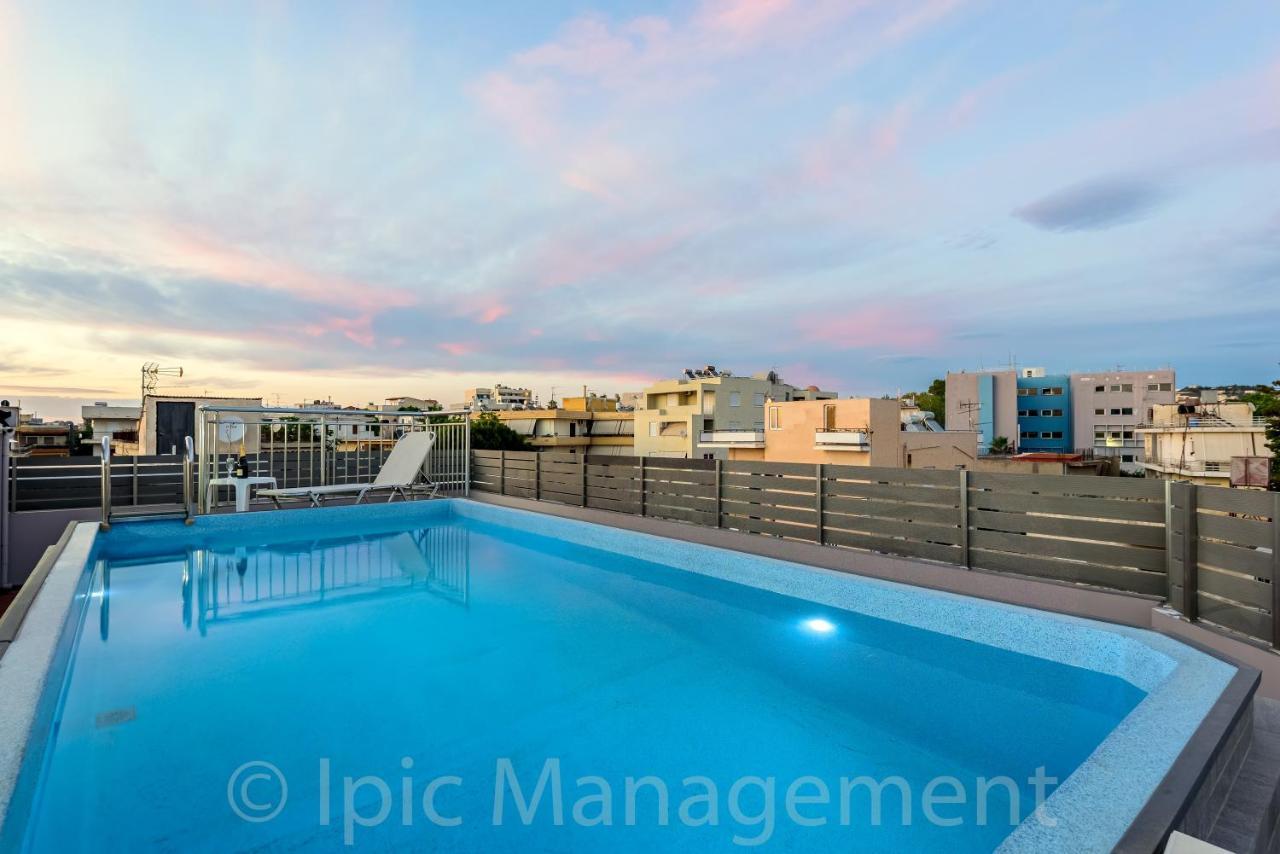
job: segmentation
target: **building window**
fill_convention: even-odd
[[[1061,396],[1064,390],[1060,387],[1050,387],[1043,389],[1042,393],[1047,396]]]
[[[1052,431],[1052,439],[1062,439],[1063,435],[1062,431]]]
[[[1117,384],[1110,385],[1110,391],[1117,392],[1121,390],[1121,385]]]
[[[1045,431],[1040,433],[1040,439],[1048,439],[1052,438],[1051,432]]]
[[[753,394],[753,405],[759,407],[763,407],[765,402],[765,394],[757,392]]]
[[[658,437],[660,433],[659,432],[660,426],[657,420],[649,423],[649,437]]]
[[[1120,414],[1120,408],[1111,408],[1110,411],[1110,415],[1115,416]]]
[[[770,429],[775,430],[780,429],[780,422],[779,407],[773,406],[769,408],[769,416],[768,420]]]
[[[1159,383],[1159,391],[1171,391],[1172,387],[1171,383]]]
[[[741,393],[736,391],[731,391],[729,397],[729,403],[730,407],[739,407],[741,403]]]
[[[1146,389],[1148,392],[1159,391],[1159,383],[1151,383],[1146,385]]]
[[[1121,385],[1121,392],[1131,393],[1133,390],[1133,385],[1130,383],[1126,383]]]
[[[1096,415],[1103,415],[1105,414],[1105,410],[1101,408],[1095,408],[1094,413]]]
[[[1135,460],[1135,455],[1129,454],[1125,454],[1121,456],[1122,462],[1127,463],[1133,463]]]
[[[1099,385],[1095,387],[1095,393],[1100,393],[1105,392],[1106,388],[1104,385]]]
[[[1133,415],[1133,407],[1124,407],[1120,410],[1122,415]]]

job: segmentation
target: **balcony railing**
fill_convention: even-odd
[[[828,450],[838,450],[865,451],[870,449],[871,445],[870,431],[866,428],[818,428],[815,432],[815,446]]]
[[[765,443],[765,434],[763,429],[757,430],[725,430],[703,431],[699,433],[699,443],[708,446],[763,448]]]
[[[202,513],[209,510],[213,501],[222,498],[219,487],[210,483],[226,474],[238,455],[246,455],[250,475],[274,478],[279,488],[303,487],[372,482],[401,437],[411,431],[432,430],[436,436],[422,474],[441,493],[466,493],[469,476],[469,414],[466,410],[425,412],[410,411],[204,406],[198,408],[195,440],[197,451],[198,484],[197,499]]]

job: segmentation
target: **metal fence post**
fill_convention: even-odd
[[[499,465],[500,472],[499,476],[500,480],[500,495],[506,495],[506,482],[505,459],[505,451],[500,450]]]
[[[816,522],[816,537],[818,545],[825,544],[824,513],[824,493],[825,489],[824,472],[824,466],[821,462],[815,466],[815,500]]]
[[[586,451],[585,447],[579,457],[580,478],[581,492],[581,507],[587,507],[587,484],[586,461]]]
[[[719,528],[722,527],[722,461],[718,457],[714,462],[715,516],[715,527]]]
[[[469,496],[471,481],[471,476],[470,472],[471,462],[470,434],[471,426],[471,412],[467,411],[464,416],[463,422],[464,438],[464,488],[463,492],[464,496]]]
[[[132,457],[132,506],[139,506],[139,468],[138,455],[136,452]]]
[[[1280,493],[1276,493],[1273,499],[1272,518],[1272,570],[1271,583],[1273,596],[1271,612],[1272,618],[1272,647],[1280,650]]]
[[[5,428],[0,427],[0,587],[10,587],[8,562],[9,544],[9,517],[11,489],[11,479],[15,473],[11,470],[9,455],[9,434]]]
[[[1198,587],[1197,512],[1197,486],[1190,483],[1177,483],[1174,494],[1180,502],[1181,526],[1183,541],[1180,555],[1183,565],[1183,596],[1180,610],[1187,619],[1194,622],[1198,619],[1198,608],[1197,591]]]
[[[959,472],[959,504],[960,538],[962,565],[966,568],[971,568],[969,509],[969,470],[962,468]]]
[[[642,517],[646,515],[646,487],[645,464],[645,456],[639,456],[639,486],[640,508],[640,514]]]
[[[535,471],[534,484],[535,500],[541,500],[540,479],[540,452],[534,451],[535,456],[534,457],[535,466],[534,473]]]

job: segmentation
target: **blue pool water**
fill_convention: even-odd
[[[538,534],[446,510],[414,520],[382,514],[340,524],[226,527],[205,534],[173,525],[173,536],[134,535],[123,525],[98,543],[90,563],[52,736],[38,768],[26,770],[30,813],[23,844],[29,852],[125,851],[329,850],[349,842],[378,850],[733,850],[762,841],[766,850],[987,851],[996,848],[1035,805],[1034,777],[1066,780],[1146,695],[1122,678]],[[511,779],[528,802],[543,771],[549,773],[542,799],[523,821]],[[883,786],[878,825],[869,785],[841,785],[861,775]],[[559,772],[563,822],[555,820],[553,768]],[[787,809],[787,789],[813,798]],[[978,793],[978,778],[1011,780]],[[627,778],[652,778],[627,797]],[[934,790],[931,820],[923,802],[931,780]],[[665,824],[657,791],[666,788]]]

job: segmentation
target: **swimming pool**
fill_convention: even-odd
[[[77,565],[51,575],[29,619],[56,627],[41,679],[16,686],[38,702],[0,840],[4,851],[317,849],[344,845],[449,850],[730,850],[761,845],[770,850],[1036,850],[1067,844],[1075,850],[1107,850],[1120,838],[1236,670],[1228,664],[1153,633],[912,588],[672,540],[460,500],[201,519],[192,527],[162,522],[121,524],[104,536],[82,527],[63,558]],[[0,664],[0,688],[31,664],[17,643]]]

